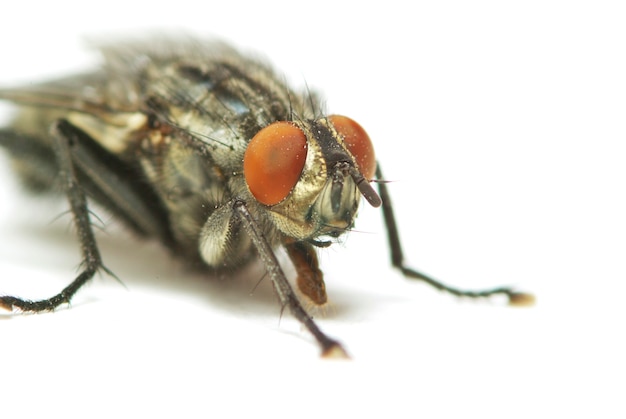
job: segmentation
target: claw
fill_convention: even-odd
[[[526,307],[533,306],[536,301],[534,294],[526,293],[516,292],[509,295],[509,305],[516,307]]]

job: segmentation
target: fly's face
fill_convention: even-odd
[[[352,226],[362,194],[374,206],[380,205],[380,199],[367,182],[375,176],[376,164],[373,147],[368,135],[358,123],[344,116],[334,115],[316,120],[274,123],[264,128],[255,135],[249,144],[244,157],[244,173],[248,189],[257,201],[266,206],[277,227],[288,236],[298,240],[313,239],[325,235],[337,237]]]

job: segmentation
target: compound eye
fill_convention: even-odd
[[[259,131],[252,139],[248,145],[244,155],[243,166],[245,180],[250,191],[257,201],[266,205],[275,205],[287,197],[298,181],[304,166],[307,153],[307,140],[303,131],[289,122],[275,122]]]
[[[373,145],[368,135],[362,127],[356,122],[350,118],[339,115],[331,115],[328,118],[338,132],[343,138],[347,148],[354,157],[358,167],[365,179],[371,180],[374,176],[376,169],[376,160]]]

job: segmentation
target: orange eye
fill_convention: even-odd
[[[347,148],[354,157],[359,169],[364,177],[369,180],[373,178],[376,170],[376,159],[372,143],[368,135],[362,127],[356,122],[348,117],[337,115],[332,115],[328,117],[338,133],[342,135]]]
[[[267,205],[275,205],[287,197],[297,182],[303,169],[307,152],[307,142],[306,137],[302,130],[288,122],[275,122],[259,131],[252,139],[248,145],[244,155],[243,166],[245,180],[252,195],[261,203]]]

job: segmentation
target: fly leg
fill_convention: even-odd
[[[429,276],[411,268],[405,265],[404,256],[388,190],[385,182],[379,182],[378,185],[380,196],[382,200],[382,206],[384,221],[386,226],[391,255],[391,259],[392,265],[400,270],[405,277],[424,281],[439,290],[444,291],[457,296],[474,298],[487,297],[495,295],[505,295],[508,299],[510,305],[521,306],[532,305],[534,301],[534,297],[530,294],[519,292],[507,287],[498,287],[490,289],[480,290],[464,290],[449,286]],[[379,164],[376,171],[376,179],[384,179]]]
[[[264,264],[273,283],[282,305],[288,307],[293,315],[304,325],[315,338],[321,347],[322,351],[322,356],[329,357],[348,358],[348,355],[339,342],[329,337],[321,331],[309,314],[305,311],[288,281],[271,247],[265,238],[261,230],[246,206],[245,202],[237,199],[233,204],[234,209],[242,223],[245,230],[250,237],[256,248]]]
[[[86,198],[77,178],[72,160],[71,148],[73,143],[79,141],[77,130],[68,122],[64,120],[58,120],[52,126],[50,132],[54,145],[54,150],[59,170],[58,174],[69,202],[82,251],[82,271],[71,283],[58,294],[48,299],[33,301],[10,296],[0,296],[0,307],[10,310],[17,309],[24,311],[38,312],[54,309],[64,303],[68,303],[74,294],[86,283],[90,280],[99,269],[104,269],[91,226]]]

